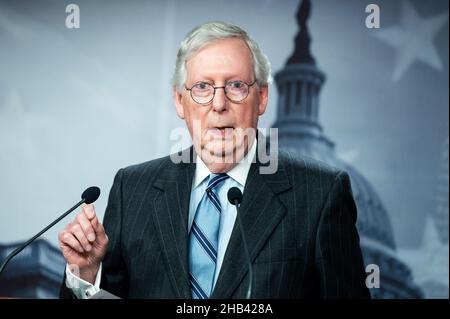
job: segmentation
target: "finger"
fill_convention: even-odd
[[[95,232],[97,227],[98,227],[99,221],[97,216],[94,217],[94,218],[90,220],[90,222],[94,230]]]
[[[90,222],[84,213],[81,213],[77,215],[76,220],[81,227],[88,240],[88,241],[92,242],[95,241],[96,235],[95,237],[95,232]]]
[[[95,224],[94,228],[97,238],[97,240],[102,243],[104,243],[108,241],[108,240],[104,227],[101,223],[97,221],[96,226]]]
[[[90,221],[91,224],[95,232],[95,236],[103,243],[108,241],[108,239],[103,226],[99,221],[97,216],[95,212],[95,208],[93,204],[83,204],[82,209],[83,207],[83,212]]]
[[[84,253],[84,250],[78,240],[69,232],[62,232],[60,236],[60,241],[62,244],[63,245],[67,246],[72,249],[80,253]]]
[[[82,210],[86,217],[90,220],[94,219],[96,216],[95,212],[95,208],[94,208],[93,204],[87,204],[82,206]]]
[[[72,226],[71,231],[71,232],[80,243],[85,251],[90,251],[92,247],[87,238],[81,227],[78,223],[76,223]]]

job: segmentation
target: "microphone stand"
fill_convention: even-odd
[[[251,299],[253,280],[253,269],[247,244],[241,219],[239,211],[240,205],[239,201],[236,198],[234,201],[234,205],[236,206],[237,216],[240,232],[242,239],[245,253],[247,261],[248,267],[249,279],[249,283],[246,295],[246,299]]]
[[[86,199],[82,199],[75,205],[50,224],[26,242],[21,245],[14,250],[9,254],[1,265],[0,268],[0,276],[3,271],[5,267],[11,259],[19,253],[36,239],[61,220],[86,201]]]

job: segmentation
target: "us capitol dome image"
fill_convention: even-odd
[[[278,93],[276,120],[271,127],[278,128],[279,147],[322,161],[346,171],[350,175],[352,188],[358,211],[357,227],[360,237],[360,242],[365,265],[374,264],[379,267],[380,279],[380,287],[370,289],[373,298],[419,298],[423,297],[419,287],[413,283],[411,272],[407,265],[399,259],[396,249],[391,222],[382,202],[371,184],[354,168],[337,157],[334,151],[334,144],[324,133],[318,117],[319,111],[319,95],[321,88],[325,81],[325,75],[316,65],[315,59],[310,52],[310,37],[307,22],[311,8],[310,0],[304,0],[301,4],[296,16],[300,30],[296,35],[294,52],[288,59],[284,68],[275,74],[275,81]]]

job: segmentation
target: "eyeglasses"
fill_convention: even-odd
[[[241,102],[248,96],[251,85],[252,86],[256,83],[256,79],[253,83],[249,84],[242,81],[235,81],[229,82],[224,86],[216,87],[206,82],[198,82],[188,89],[185,84],[185,89],[190,92],[191,97],[195,102],[199,104],[206,105],[210,103],[213,99],[215,95],[216,89],[224,89],[225,95],[231,102],[237,103]]]

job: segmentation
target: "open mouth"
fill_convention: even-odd
[[[233,136],[234,131],[234,127],[228,126],[225,126],[221,127],[215,127],[208,129],[208,133],[209,133],[214,136],[218,137],[225,138]]]

